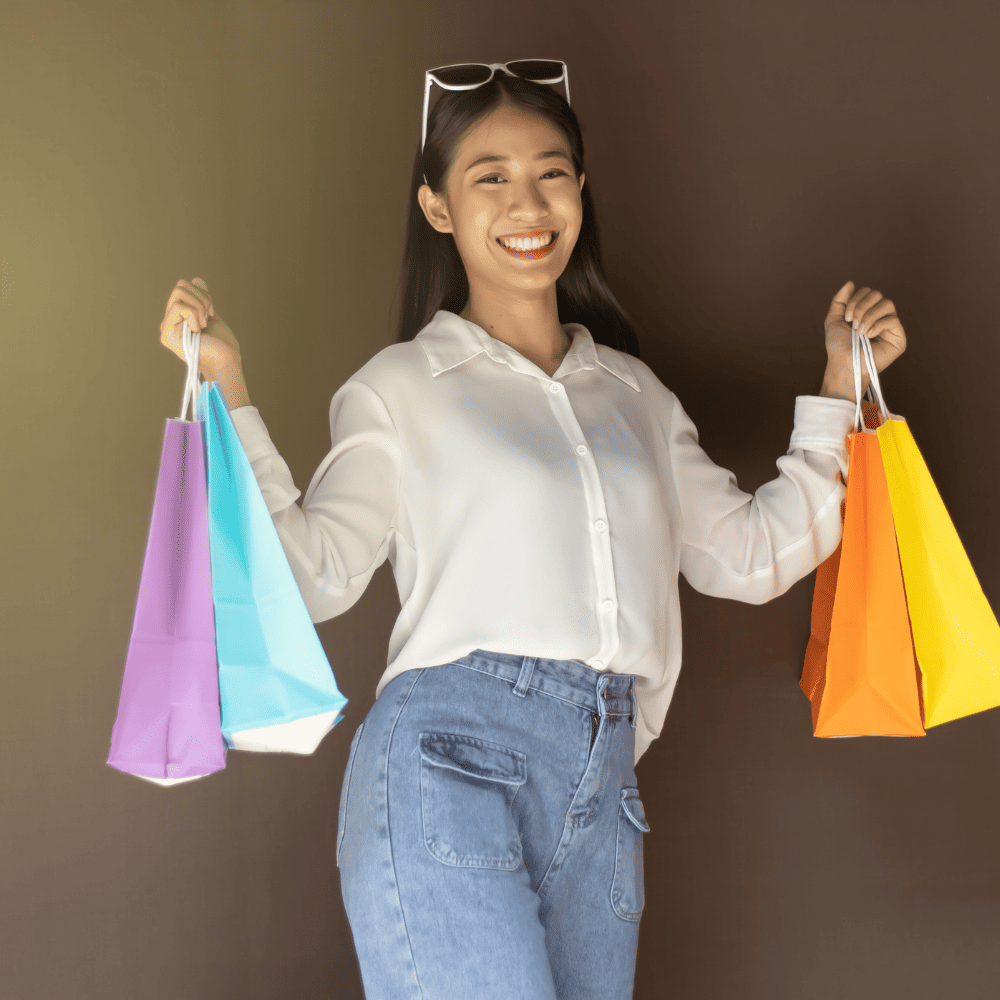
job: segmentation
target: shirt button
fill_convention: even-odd
[[[549,387],[551,392],[556,393],[560,393],[562,386],[557,382],[552,382]]]
[[[604,665],[602,660],[594,660],[592,666],[596,669],[601,669]]]
[[[588,449],[586,445],[581,444],[577,446],[576,450],[578,454],[582,455],[586,454]]]
[[[609,610],[613,608],[615,602],[610,598],[604,600],[603,604],[604,608]]]
[[[595,526],[597,530],[603,532],[606,528],[606,522],[602,519],[600,519],[595,522]]]

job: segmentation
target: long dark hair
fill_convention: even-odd
[[[399,341],[411,340],[441,309],[460,314],[470,296],[467,275],[452,234],[438,232],[428,222],[416,197],[425,175],[432,190],[439,193],[458,142],[467,129],[505,102],[542,115],[568,139],[577,179],[584,170],[583,139],[577,117],[561,94],[555,89],[498,71],[489,83],[469,91],[446,91],[429,114],[427,141],[423,153],[417,148],[412,174],[405,245],[399,286],[404,292],[399,324]],[[638,339],[627,315],[611,291],[604,274],[590,179],[582,190],[582,220],[578,239],[564,271],[557,280],[557,304],[560,322],[585,325],[595,341],[640,358]]]

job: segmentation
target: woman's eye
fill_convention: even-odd
[[[550,176],[548,175],[566,176],[566,172],[560,169],[552,169],[541,176],[544,178]],[[480,179],[478,183],[483,183],[491,181],[495,179],[503,180],[503,178],[496,174],[489,175]]]

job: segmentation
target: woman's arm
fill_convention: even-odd
[[[215,379],[229,411],[244,406],[251,405],[246,386],[241,364],[234,364],[220,371]]]
[[[828,365],[823,380],[822,387],[817,395],[832,398],[844,399],[856,404],[856,393],[853,381],[849,388],[844,384],[839,367]]]
[[[393,537],[400,496],[402,456],[394,424],[379,394],[353,376],[333,395],[330,408],[331,449],[318,467],[304,496],[296,489],[289,467],[278,452],[255,406],[245,405],[232,412],[232,419],[312,620],[315,624],[343,613],[359,599],[375,571],[387,557]],[[235,375],[230,385],[238,403],[239,381]]]

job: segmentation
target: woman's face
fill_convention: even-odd
[[[575,177],[568,141],[546,118],[503,104],[469,130],[460,143],[446,178],[444,198],[423,184],[417,195],[428,221],[439,232],[452,232],[472,289],[477,286],[492,293],[539,290],[554,284],[565,268],[578,238],[582,217],[581,193],[586,176]],[[549,249],[505,250],[500,238],[538,233],[553,240]]]

